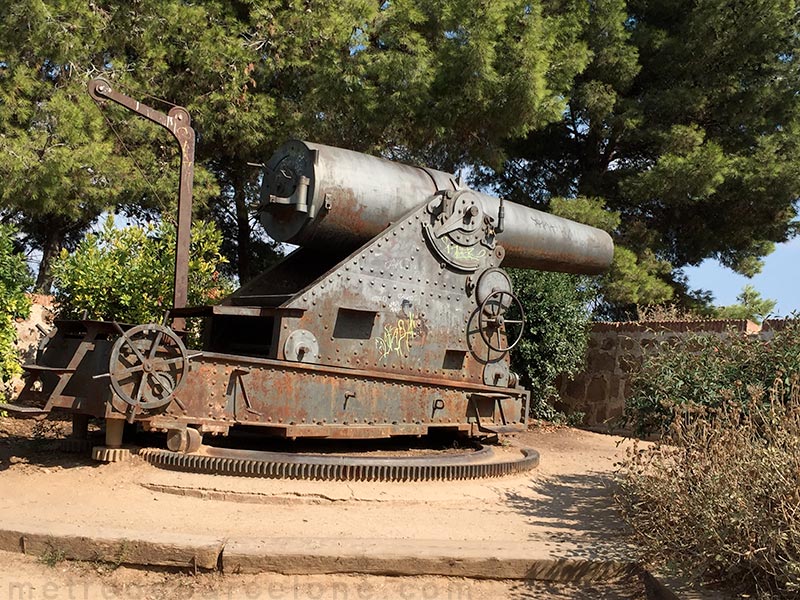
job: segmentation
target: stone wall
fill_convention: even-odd
[[[16,326],[18,339],[17,345],[22,363],[25,364],[34,362],[38,345],[43,336],[40,327],[46,331],[52,329],[53,309],[53,300],[52,296],[34,294],[30,295],[32,302],[31,314],[27,320],[17,319]],[[15,398],[23,386],[22,378],[18,377],[11,380],[7,387],[11,398]]]
[[[615,426],[623,414],[626,399],[630,394],[630,375],[637,370],[649,349],[669,340],[690,334],[711,333],[722,335],[732,331],[750,334],[759,334],[762,328],[753,322],[744,320],[707,320],[698,321],[595,323],[592,328],[588,345],[586,369],[571,379],[562,376],[555,384],[560,393],[560,401],[556,407],[566,413],[581,412],[585,414],[583,425],[590,426],[606,425]]]

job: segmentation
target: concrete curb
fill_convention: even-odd
[[[249,573],[272,572],[291,575],[330,574],[362,574],[400,576],[443,576],[476,579],[503,579],[534,580],[569,583],[611,582],[634,576],[641,578],[650,600],[675,600],[676,596],[639,564],[632,561],[580,558],[560,558],[547,555],[521,557],[519,546],[455,541],[367,539],[283,538],[260,539],[244,538],[225,539],[207,536],[166,532],[143,532],[109,529],[96,529],[89,533],[74,526],[59,524],[18,525],[5,523],[0,530],[0,550],[27,554],[46,558],[97,561],[138,566],[159,566],[216,570],[228,573]]]
[[[146,533],[109,529],[92,530],[89,534],[86,528],[78,528],[65,525],[49,525],[33,524],[17,525],[4,523],[0,533],[0,550],[46,557],[149,566],[187,567],[209,569],[217,569],[224,545],[224,540],[203,536],[165,532]]]
[[[362,573],[378,575],[398,575],[411,576],[426,575],[464,577],[478,579],[531,579],[560,582],[613,580],[637,573],[638,563],[612,560],[555,557],[545,554],[538,556],[521,556],[526,551],[510,545],[454,541],[379,539],[229,539],[224,549],[221,562],[223,571],[239,573],[276,572],[284,574]]]

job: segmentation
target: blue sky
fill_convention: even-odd
[[[788,316],[794,311],[800,312],[800,238],[796,238],[789,242],[777,245],[775,251],[766,258],[762,272],[750,279],[735,273],[712,260],[706,260],[700,266],[683,269],[692,288],[699,288],[709,290],[714,294],[716,305],[728,305],[736,302],[736,297],[748,282],[760,292],[762,297],[776,300],[775,316]]]

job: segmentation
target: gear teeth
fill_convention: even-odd
[[[103,446],[96,446],[92,448],[92,458],[97,461],[107,463],[122,462],[132,460],[137,454],[136,450],[131,448],[111,448]]]
[[[87,439],[66,438],[61,440],[60,441],[60,451],[67,453],[89,453],[92,449],[91,441]]]
[[[381,464],[372,459],[319,456],[304,457],[300,455],[289,457],[285,454],[264,452],[256,458],[248,458],[175,453],[164,449],[146,448],[137,453],[141,458],[155,466],[171,469],[223,475],[234,475],[280,479],[306,479],[322,481],[340,480],[349,481],[450,481],[498,477],[523,473],[539,465],[539,453],[532,449],[521,449],[522,458],[500,462],[464,462],[466,460],[483,458],[485,450],[468,455],[447,456],[426,460],[427,464],[410,459],[406,464],[395,458]],[[136,454],[130,449],[113,449],[96,446],[93,450],[93,458],[107,462],[127,460]]]

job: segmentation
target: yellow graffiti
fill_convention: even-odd
[[[471,260],[479,260],[486,256],[486,250],[484,247],[477,250],[475,246],[465,247],[448,242],[446,244],[446,251],[451,257],[457,260],[462,260],[466,259]]]
[[[410,349],[410,340],[414,338],[416,334],[416,319],[412,312],[406,319],[399,319],[394,326],[386,325],[382,336],[376,339],[376,345],[381,359],[385,359],[393,353],[397,356],[400,357]]]

